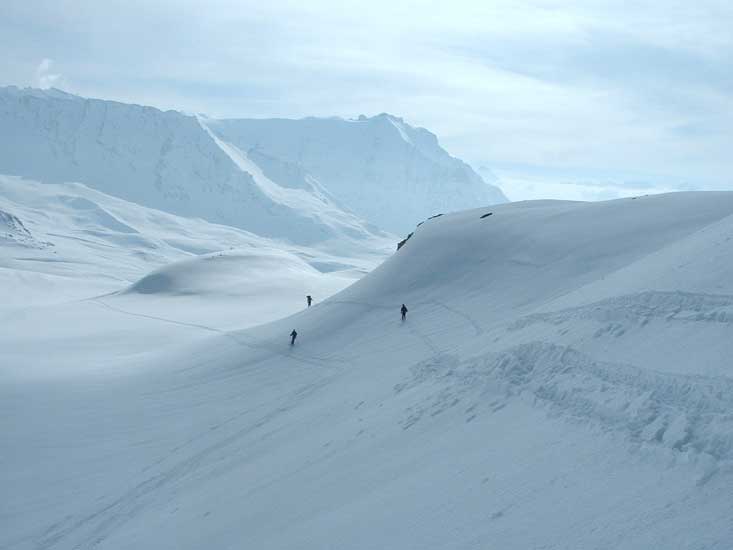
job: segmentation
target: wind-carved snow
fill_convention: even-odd
[[[552,312],[534,314],[518,320],[511,327],[515,330],[520,330],[536,323],[546,323],[557,326],[561,326],[571,320],[583,320],[588,328],[595,326],[589,320],[601,326],[593,335],[600,336],[606,331],[613,331],[613,327],[627,327],[642,328],[654,320],[663,320],[667,322],[682,323],[708,322],[729,324],[733,323],[733,297],[726,295],[703,294],[678,291],[646,291],[637,294],[620,296],[600,301],[589,305]],[[623,332],[615,331],[616,336],[622,336]]]
[[[523,393],[529,394],[537,405],[545,407],[553,414],[585,425],[594,424],[602,430],[614,429],[626,434],[631,442],[658,444],[679,452],[701,454],[730,465],[733,460],[733,381],[727,377],[709,377],[663,374],[628,365],[598,361],[569,347],[538,342],[520,345],[500,353],[493,352],[464,360],[449,356],[437,356],[414,366],[409,380],[394,387],[397,393],[428,383],[438,386],[439,390],[418,405],[409,408],[402,427],[409,428],[426,416],[434,416],[452,407],[461,407],[468,423],[483,414],[491,414],[507,405],[508,400]]]

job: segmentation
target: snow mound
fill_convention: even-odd
[[[258,248],[250,251],[244,250],[220,252],[196,257],[167,265],[147,275],[132,285],[122,293],[185,295],[199,295],[216,294],[222,296],[270,295],[288,288],[289,285],[303,286],[296,281],[317,277],[321,274],[299,258],[283,251]]]
[[[265,323],[288,315],[305,307],[307,294],[313,296],[317,303],[351,284],[364,274],[353,265],[333,263],[331,270],[322,269],[321,261],[309,259],[307,254],[300,255],[296,252],[260,246],[202,255],[169,264],[151,272],[120,293],[102,298],[105,305],[125,312],[159,317],[161,309],[175,309],[179,320],[191,323],[210,323],[217,327],[244,327]]]
[[[261,323],[298,310],[305,294],[312,293],[321,299],[342,288],[380,262],[386,253],[377,251],[369,252],[356,245],[353,251],[360,257],[336,255],[307,247],[301,247],[257,236],[236,228],[213,224],[200,219],[189,219],[145,207],[104,194],[80,184],[43,184],[29,180],[0,175],[0,283],[8,292],[0,308],[63,302],[71,299],[115,292],[127,287],[159,268],[188,259],[192,270],[198,269],[195,257],[236,250],[248,256],[228,271],[212,272],[202,292],[209,296],[217,286],[223,292],[230,279],[246,280],[246,273],[256,273],[264,295],[254,298],[262,307],[253,308],[248,323],[257,323],[253,311],[262,316]],[[253,260],[256,256],[269,269],[272,280],[281,280],[278,296],[288,296],[291,300],[289,308],[283,299],[267,299],[268,282]],[[210,314],[220,316],[227,305],[217,301],[217,306],[209,309]],[[314,268],[323,273],[333,273],[332,277],[313,278]],[[268,312],[265,306],[268,302],[278,305]],[[178,273],[182,281],[186,274]],[[141,286],[149,291],[153,286]]]

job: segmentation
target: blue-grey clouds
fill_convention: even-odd
[[[638,191],[640,181],[654,189],[733,188],[729,150],[733,135],[733,6],[718,0],[687,1],[515,0],[436,2],[413,1],[337,2],[166,1],[5,0],[0,8],[0,81],[6,84],[59,86],[76,93],[224,116],[346,116],[391,112],[436,131],[449,151],[474,163],[495,167],[508,181],[525,182],[521,196],[533,192],[552,196],[577,195],[578,185],[588,189],[589,196]]]

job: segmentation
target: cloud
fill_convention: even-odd
[[[729,151],[733,138],[733,5],[727,0],[640,0],[632,7],[614,0],[456,0],[449,3],[426,0],[339,0],[244,2],[240,0],[112,0],[106,1],[4,0],[0,24],[0,84],[69,87],[79,94],[229,117],[293,117],[393,113],[435,132],[450,152],[474,164],[493,167],[520,166],[573,172],[573,181],[589,181],[613,170],[638,174],[664,188],[667,180],[707,188],[732,188],[733,161]],[[63,62],[63,72],[48,58],[48,51]],[[564,188],[549,184],[546,191],[553,196]]]
[[[632,182],[620,180],[616,181],[607,179],[596,181],[571,180],[573,178],[561,179],[550,176],[536,176],[499,171],[499,182],[503,191],[510,200],[515,201],[552,198],[565,200],[588,201],[607,200],[677,191],[690,190],[684,186],[668,186],[663,183]]]
[[[42,89],[46,89],[59,86],[62,81],[62,76],[57,73],[53,73],[52,69],[54,62],[48,58],[44,58],[35,70],[36,86]]]

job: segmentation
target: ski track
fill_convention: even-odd
[[[222,430],[252,414],[251,410],[245,409],[197,434],[170,450],[167,454],[144,467],[141,471],[145,478],[128,491],[97,510],[73,521],[69,518],[48,527],[37,543],[39,550],[51,549],[81,532],[86,532],[82,536],[84,542],[75,542],[73,548],[96,548],[106,540],[115,530],[138,514],[155,497],[157,490],[188,478],[202,463],[209,463],[213,456],[229,456],[226,451],[244,438],[279,416],[289,412],[315,392],[329,383],[337,374],[328,371],[314,381],[299,387],[281,404],[249,425],[236,429],[232,434],[221,437]],[[159,321],[219,334],[225,336],[238,345],[252,349],[263,349],[300,362],[322,367],[336,359],[281,352],[279,347],[243,334],[239,334],[204,325],[184,322],[162,317],[132,312],[116,307],[96,298],[89,301],[120,314]],[[191,456],[166,467],[161,467],[176,457],[180,451],[212,437],[213,433],[219,438]],[[191,384],[169,388],[168,391],[176,391],[197,385],[193,381]],[[222,382],[222,378],[212,377],[207,383]],[[150,471],[160,469],[158,473],[147,475]],[[203,365],[199,363],[190,368],[199,368]],[[310,372],[315,373],[323,372],[322,368]],[[217,361],[213,359],[205,362],[213,364]],[[255,357],[254,362],[261,360]],[[243,340],[249,338],[249,342]]]
[[[275,342],[256,338],[243,332],[229,331],[205,325],[185,322],[173,319],[128,311],[104,302],[99,297],[88,300],[118,313],[202,330],[222,335],[245,347],[252,349],[262,349],[312,365],[322,366],[321,362],[335,362],[347,364],[350,358],[335,355],[323,356],[304,355],[300,353],[283,353],[281,345]],[[483,333],[483,328],[469,316],[455,309],[434,300],[429,300],[415,303],[417,307],[424,305],[436,305],[450,312],[469,323],[479,335]],[[409,315],[404,324],[412,334],[417,338],[435,355],[442,353],[435,346],[432,340],[422,332],[418,331]],[[393,305],[378,305],[355,301],[342,301],[334,300],[321,303],[321,307],[333,304],[354,305],[364,308],[368,311],[382,310],[386,311],[397,310]]]
[[[401,325],[429,351],[430,357],[411,366],[405,380],[393,388],[395,394],[422,387],[407,404],[400,422],[404,430],[450,410],[462,410],[465,422],[500,411],[514,398],[527,397],[534,406],[545,409],[549,415],[584,425],[589,429],[624,433],[631,448],[649,445],[669,451],[675,456],[710,457],[696,483],[704,485],[719,472],[733,469],[733,381],[726,377],[658,373],[627,364],[600,361],[569,347],[537,340],[463,359],[442,348],[422,326],[423,317],[412,315]],[[317,367],[307,376],[316,376],[284,397],[278,406],[250,421],[257,409],[246,408],[197,433],[142,469],[141,481],[97,510],[76,519],[70,518],[50,526],[37,543],[40,550],[49,550],[72,540],[74,548],[97,548],[120,527],[155,501],[158,490],[195,478],[202,465],[230,456],[241,441],[274,419],[292,411],[306,398],[329,384],[349,363],[349,357],[307,355],[283,351],[283,345],[239,332],[128,311],[96,298],[89,301],[121,314],[163,322],[222,335],[241,347],[270,352]],[[504,327],[513,333],[538,324],[558,325],[576,320],[599,322],[621,334],[631,325],[642,327],[656,319],[669,322],[733,324],[733,296],[678,292],[649,291],[602,300],[583,306],[527,315]],[[470,326],[477,337],[485,333],[485,329],[469,315],[434,300],[413,303],[414,310],[421,311],[421,306],[433,306],[449,312],[461,322],[449,329]],[[321,305],[347,304],[372,311],[398,311],[394,305],[334,300]],[[225,369],[223,375],[209,377],[205,383],[223,383],[239,369]],[[217,364],[217,357],[188,367],[187,371]],[[182,449],[193,449],[202,447],[183,460],[175,460]],[[188,384],[167,388],[175,392],[202,383],[194,380]],[[248,363],[256,364],[262,358],[254,357]],[[435,335],[450,330],[443,326]]]
[[[437,305],[452,314],[460,317],[467,321],[473,328],[475,332],[475,336],[480,336],[484,334],[485,330],[481,324],[472,317],[464,312],[450,306],[442,302],[433,299],[426,302],[427,303],[431,303]]]
[[[153,320],[181,326],[203,330],[220,334],[225,334],[225,331],[217,328],[204,325],[179,321],[173,319],[156,316],[128,311],[115,306],[113,306],[97,298],[87,300],[93,303],[98,304],[110,310],[124,315]]]
[[[117,529],[140,513],[155,497],[159,490],[184,480],[192,475],[200,465],[211,462],[217,457],[232,454],[226,451],[233,447],[244,438],[279,416],[288,413],[309,396],[325,386],[339,374],[332,371],[311,382],[301,386],[291,393],[281,405],[244,427],[236,426],[254,411],[245,409],[188,439],[142,469],[144,479],[136,483],[133,488],[94,511],[77,519],[71,517],[49,526],[37,542],[38,550],[49,550],[74,539],[73,548],[97,548]],[[120,314],[188,327],[226,336],[236,344],[252,349],[264,349],[308,364],[324,367],[324,362],[339,363],[341,367],[348,366],[348,359],[342,361],[337,358],[305,357],[283,352],[277,346],[242,333],[230,332],[211,326],[185,322],[163,317],[132,312],[112,305],[98,298],[87,300]],[[412,335],[423,343],[437,359],[442,353],[430,338],[421,332],[414,321],[407,320],[405,324]],[[191,447],[214,436],[218,438],[184,460],[174,461],[183,449]],[[350,304],[372,309],[393,310],[391,306],[382,306],[357,302],[345,302]],[[167,391],[178,391],[197,384],[169,387]],[[234,429],[233,433],[222,437],[222,430],[230,426]],[[221,378],[214,377],[207,382],[222,382]],[[203,366],[199,363],[186,370]],[[217,363],[214,358],[205,363]]]
[[[158,321],[190,328],[198,329],[221,335],[230,339],[240,346],[252,349],[263,349],[285,357],[291,358],[300,362],[318,366],[323,366],[323,362],[327,363],[340,360],[336,357],[323,357],[283,351],[281,346],[274,342],[256,338],[241,332],[229,331],[205,325],[190,323],[162,317],[128,311],[109,304],[97,298],[87,300],[100,305],[108,309],[121,314]]]
[[[114,531],[137,515],[153,500],[160,489],[182,481],[192,476],[202,464],[211,463],[218,457],[232,456],[229,450],[243,439],[276,418],[291,411],[300,403],[326,385],[334,377],[332,375],[318,379],[314,382],[301,386],[291,393],[282,404],[257,419],[253,424],[237,429],[232,433],[222,437],[219,430],[249,414],[247,409],[211,427],[173,449],[165,456],[143,469],[143,474],[176,457],[180,450],[215,434],[220,437],[216,441],[205,445],[203,449],[185,459],[176,462],[138,483],[134,487],[101,508],[66,525],[70,520],[60,522],[48,527],[38,542],[38,550],[47,550],[53,548],[81,531],[87,531],[80,536],[81,542],[74,542],[73,549],[96,548],[106,540]]]
[[[514,366],[499,379],[508,379],[513,394],[521,382],[527,385],[540,403],[550,405],[554,413],[578,420],[594,419],[608,423],[616,414],[615,425],[626,428],[632,440],[665,444],[675,450],[703,453],[724,462],[733,459],[733,393],[733,381],[723,376],[694,376],[658,373],[630,365],[595,361],[568,346],[555,346],[540,342],[533,342],[513,348],[498,355],[494,351],[462,368],[471,375],[462,378],[469,388],[474,386],[474,375],[487,382],[487,368],[492,374],[499,364],[510,363]],[[529,314],[508,326],[510,330],[517,331],[537,323],[561,324],[573,320],[593,320],[605,323],[605,327],[595,332],[595,338],[608,331],[619,337],[633,324],[643,327],[653,319],[686,323],[703,322],[733,324],[733,296],[683,292],[648,291],[604,300],[584,306],[539,314]],[[427,364],[442,364],[449,370],[458,365],[423,332],[418,329],[420,323],[409,317],[404,324],[433,354]],[[572,370],[583,372],[574,381],[584,376],[595,380],[601,386],[570,383],[570,388],[560,391],[562,375]],[[428,300],[414,305],[435,304],[468,321],[479,336],[485,330],[469,316],[434,300]],[[537,387],[521,378],[522,369],[544,373]],[[374,310],[393,310],[395,306],[377,305],[354,301],[333,301]],[[444,395],[432,407],[432,415],[446,410],[446,400]],[[622,400],[621,411],[606,410],[613,399]],[[589,396],[575,400],[565,400],[567,392]],[[636,410],[634,415],[625,419],[621,413],[628,410]],[[594,392],[604,393],[602,402],[595,402]],[[481,363],[484,375],[476,375],[477,365]],[[625,401],[624,392],[635,397]],[[453,399],[448,406],[454,406],[459,402]]]

